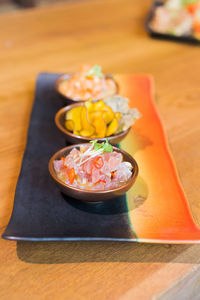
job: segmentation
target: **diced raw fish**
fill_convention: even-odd
[[[99,181],[101,174],[99,169],[93,168],[92,171],[92,182],[95,183]]]
[[[104,161],[104,164],[102,168],[101,167],[101,172],[107,175],[107,176],[111,176],[111,172],[110,163],[109,165],[108,161]]]
[[[73,75],[67,80],[62,83],[59,88],[61,92],[68,96],[69,97],[71,97],[75,99],[87,100],[91,98],[96,99],[103,98],[110,95],[114,94],[116,87],[114,82],[112,79],[108,79],[103,76],[99,77],[99,75],[95,74],[95,68],[94,70],[91,66],[86,70],[82,71]],[[92,74],[87,74],[87,72],[94,73]]]
[[[64,165],[69,168],[73,168],[72,167],[76,168],[77,164],[76,161],[80,156],[81,152],[80,154],[80,151],[74,148],[66,157],[65,160]]]
[[[64,168],[63,163],[63,161],[61,160],[54,160],[53,163],[54,167],[57,172],[59,172]]]
[[[70,153],[71,156],[75,159],[79,157],[80,155],[80,151],[75,148],[74,147]]]
[[[114,159],[114,158],[120,163],[121,163],[123,158],[121,153],[115,152],[110,152],[112,153],[106,152],[103,154],[104,160],[104,161],[108,161],[107,162],[111,160],[109,159]]]
[[[111,155],[110,154],[112,153],[106,152],[104,154],[103,152],[104,160],[104,161],[108,161],[110,159]]]
[[[118,166],[122,161],[122,157],[121,153],[113,152],[112,153],[112,154],[108,162],[110,166],[110,170],[111,172],[116,170]]]
[[[111,183],[106,184],[105,189],[113,189],[119,186],[119,183],[113,180],[111,181],[109,182]]]
[[[58,178],[62,181],[66,181],[66,180],[68,177],[66,170],[67,169],[62,169],[62,170],[58,172]]]
[[[127,181],[130,177],[131,177],[132,173],[128,167],[127,167],[125,163],[122,163],[119,165],[114,177],[114,181],[123,182]]]
[[[92,190],[104,190],[105,188],[105,184],[103,182],[100,182],[96,183],[96,184],[92,186]]]
[[[89,160],[82,165],[83,170],[88,174],[90,174],[91,176],[93,165],[94,159],[91,159]]]
[[[106,185],[110,183],[111,181],[111,177],[107,176],[103,174],[101,176],[100,174],[99,181],[101,181],[105,183],[105,185]]]

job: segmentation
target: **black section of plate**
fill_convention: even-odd
[[[164,3],[159,1],[155,1],[153,4],[151,9],[148,15],[145,25],[145,27],[150,36],[154,38],[161,39],[169,40],[177,42],[186,43],[195,45],[199,45],[200,44],[200,40],[192,36],[176,36],[169,34],[165,34],[157,32],[152,29],[150,25],[152,18],[153,20],[154,13],[156,8],[163,5]]]
[[[66,142],[62,134],[57,128],[54,122],[54,117],[56,113],[65,104],[62,97],[54,90],[54,84],[59,75],[57,74],[41,73],[38,77],[35,98],[31,116],[26,149],[24,155],[21,170],[16,189],[13,210],[10,221],[2,237],[11,240],[40,241],[93,240],[115,240],[117,241],[134,240],[136,237],[129,222],[128,211],[125,196],[122,196],[103,203],[87,204],[65,196],[60,192],[48,173],[48,161],[53,154],[60,149],[66,146]]]

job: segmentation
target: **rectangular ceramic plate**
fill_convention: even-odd
[[[163,5],[163,2],[157,1],[155,1],[148,15],[146,23],[146,26],[145,26],[148,33],[153,37],[160,39],[172,40],[177,42],[181,42],[193,44],[199,44],[200,42],[200,40],[192,36],[177,36],[170,34],[165,34],[157,32],[152,29],[150,24],[153,18],[156,8]]]
[[[11,240],[42,241],[106,240],[115,241],[127,241],[169,243],[200,243],[200,231],[194,224],[185,195],[180,185],[174,165],[168,149],[164,132],[153,101],[153,81],[148,75],[116,75],[115,78],[119,85],[120,94],[129,98],[131,107],[137,107],[142,115],[132,128],[130,132],[120,146],[135,158],[139,166],[139,175],[134,185],[126,195],[104,203],[86,204],[62,195],[50,177],[48,171],[48,162],[51,156],[58,150],[66,146],[65,138],[54,125],[54,115],[64,104],[64,100],[54,91],[54,83],[59,75],[43,73],[39,75],[37,83],[36,94],[31,117],[28,135],[28,140],[16,189],[13,211],[10,221],[2,237]]]

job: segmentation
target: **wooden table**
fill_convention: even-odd
[[[103,66],[105,72],[151,73],[155,77],[157,106],[166,130],[174,159],[185,191],[187,195],[196,222],[200,226],[200,186],[199,182],[200,174],[200,47],[150,39],[144,29],[144,22],[152,1],[122,0],[94,0],[92,1],[79,1],[71,3],[1,15],[0,20],[0,65],[1,69],[0,82],[0,132],[1,144],[0,151],[1,173],[0,196],[0,214],[1,234],[9,220],[12,209],[15,188],[26,143],[26,137],[34,92],[36,76],[41,71],[64,72],[77,70],[82,63],[97,63]],[[0,269],[1,278],[0,299],[91,299],[102,300],[107,299],[167,299],[199,299],[199,277],[200,245],[158,245],[148,244],[99,242],[40,243],[11,242],[0,239]]]

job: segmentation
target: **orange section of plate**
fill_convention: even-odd
[[[194,223],[187,200],[180,183],[174,163],[171,156],[164,131],[154,103],[154,84],[152,78],[146,75],[116,75],[115,78],[120,87],[120,95],[125,96],[129,98],[131,107],[135,107],[141,112],[142,116],[133,126],[128,136],[119,144],[123,149],[131,154],[136,160],[139,166],[139,175],[135,184],[127,194],[126,198],[129,214],[129,221],[134,234],[139,242],[145,242],[188,243],[200,243],[200,231]]]

